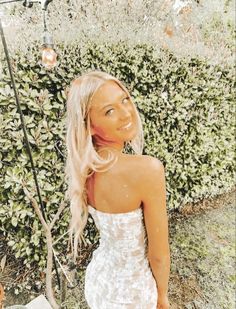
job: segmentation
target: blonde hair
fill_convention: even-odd
[[[66,118],[66,139],[67,155],[65,167],[65,178],[68,185],[68,189],[66,193],[66,198],[70,200],[71,219],[70,226],[70,236],[72,251],[75,260],[77,255],[78,241],[81,246],[81,240],[85,241],[83,236],[83,232],[87,222],[88,217],[87,198],[85,187],[87,178],[94,172],[99,172],[108,170],[116,161],[116,157],[110,152],[107,159],[102,158],[98,153],[92,139],[90,131],[90,119],[89,114],[92,98],[98,89],[107,81],[115,81],[129,96],[129,93],[125,86],[117,79],[109,74],[101,71],[91,71],[75,79],[72,83],[68,94]],[[126,143],[133,149],[136,154],[142,154],[143,146],[143,132],[142,123],[137,109],[135,108],[137,114],[138,124],[138,132],[134,139]]]

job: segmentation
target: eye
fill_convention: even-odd
[[[106,111],[105,115],[111,115],[113,110],[115,109],[108,109],[110,110]]]
[[[129,102],[130,98],[128,96],[124,98],[123,98],[121,102],[124,104],[127,104]],[[112,109],[107,110],[105,113],[106,116],[111,115],[113,113],[114,109],[115,108],[110,108]]]
[[[123,99],[122,102],[122,103],[127,104],[129,101],[129,97],[127,97]]]

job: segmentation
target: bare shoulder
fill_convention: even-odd
[[[123,166],[126,175],[135,182],[136,189],[140,194],[140,200],[143,201],[147,195],[152,193],[157,190],[157,186],[165,186],[165,171],[163,163],[157,158],[147,155],[124,155],[125,164]]]
[[[139,158],[140,162],[139,175],[141,183],[140,190],[142,194],[142,198],[143,202],[146,198],[146,196],[154,195],[153,194],[159,189],[160,191],[161,187],[165,187],[165,169],[163,164],[158,158],[147,155],[144,155]]]
[[[143,177],[147,178],[152,177],[150,178],[155,177],[156,172],[158,174],[162,171],[164,170],[164,166],[162,162],[157,158],[149,155],[127,155],[126,158],[127,162],[131,168],[136,168],[136,173],[139,173],[139,176],[143,178]]]
[[[140,159],[142,166],[146,168],[143,171],[147,173],[147,174],[152,172],[157,171],[164,168],[164,167],[161,161],[157,158],[152,156],[146,155],[142,155]]]

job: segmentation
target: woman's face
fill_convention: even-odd
[[[97,91],[93,97],[91,104],[91,107],[89,115],[91,124],[90,129],[97,146],[109,146],[121,149],[123,149],[125,141],[129,141],[136,136],[138,129],[138,121],[135,107],[126,92],[114,81],[106,81]]]

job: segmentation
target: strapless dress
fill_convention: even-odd
[[[84,293],[89,308],[94,309],[156,309],[158,296],[156,282],[153,276],[147,256],[147,235],[144,222],[143,210],[141,207],[126,213],[107,213],[97,210],[88,204],[88,211],[91,215],[99,232],[99,247],[93,251],[92,258],[86,269]]]

